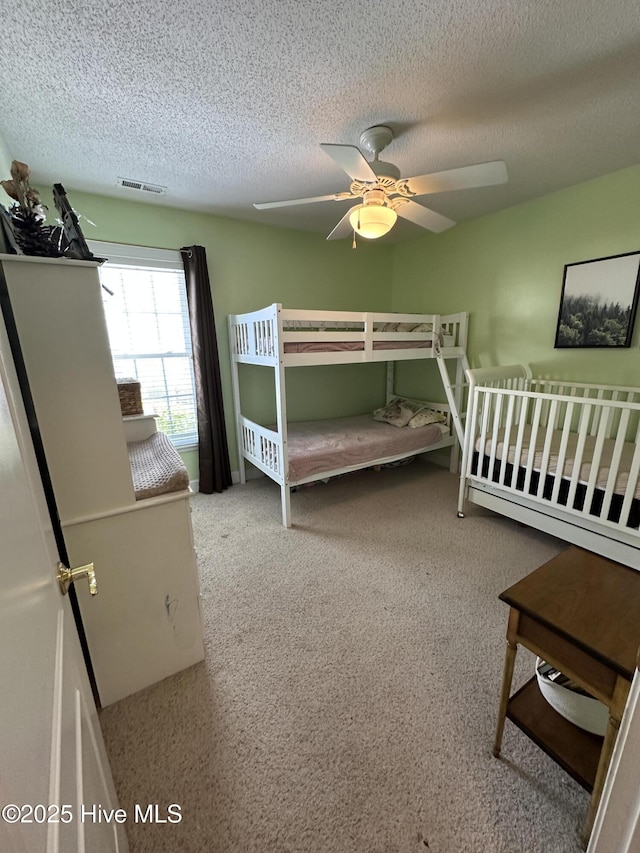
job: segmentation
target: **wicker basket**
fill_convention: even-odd
[[[143,408],[141,396],[141,387],[140,382],[133,378],[118,378],[117,383],[121,409],[123,416],[139,415],[143,414]]]

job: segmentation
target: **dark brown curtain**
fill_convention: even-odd
[[[199,488],[201,492],[209,494],[222,491],[232,484],[222,397],[217,339],[205,248],[197,245],[182,248],[181,253],[184,265],[193,351],[199,438]]]

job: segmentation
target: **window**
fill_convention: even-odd
[[[89,241],[90,249],[96,256],[109,258],[100,269],[100,279],[103,286],[103,300],[116,378],[132,377],[139,381],[145,412],[158,414],[157,428],[168,435],[178,448],[197,445],[197,420],[190,331],[183,266],[179,252]]]

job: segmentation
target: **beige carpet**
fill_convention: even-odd
[[[491,755],[502,669],[508,608],[497,594],[561,550],[563,543],[475,507],[463,521],[456,518],[457,479],[447,471],[418,461],[402,468],[363,472],[301,490],[292,496],[294,529],[281,528],[279,489],[263,478],[219,495],[193,497],[193,522],[201,575],[207,661],[103,711],[101,719],[121,804],[132,812],[134,803],[180,804],[184,818],[180,825],[127,825],[132,853],[412,853],[576,853],[589,796],[507,720],[501,761]],[[532,673],[533,657],[521,650],[517,670],[518,684]]]

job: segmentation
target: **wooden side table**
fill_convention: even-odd
[[[570,547],[501,594],[500,599],[510,605],[506,654],[494,750],[494,755],[499,758],[506,717],[513,722],[587,790],[592,793],[582,840],[588,841],[633,675],[640,639],[640,572],[575,547]],[[593,735],[572,724],[554,710],[540,693],[535,676],[510,697],[514,665],[519,643],[558,669],[609,707],[609,721],[604,738]]]

